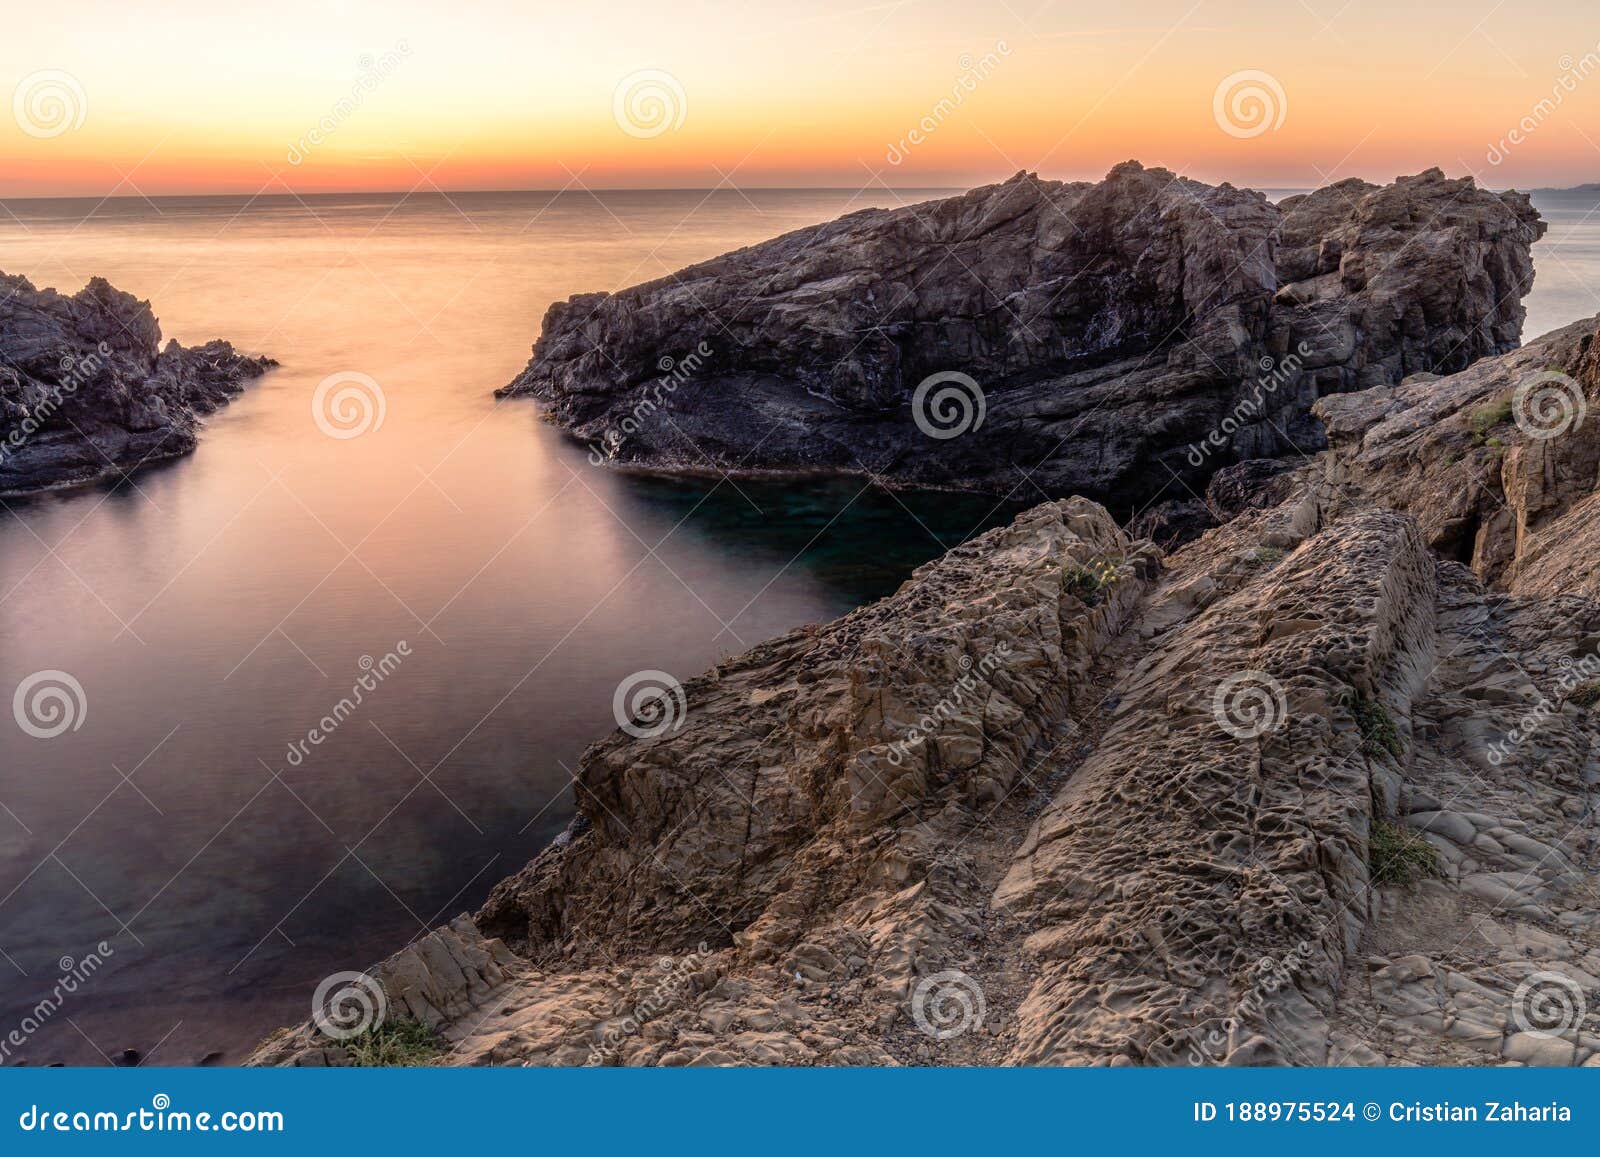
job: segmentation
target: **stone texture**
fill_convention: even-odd
[[[1196,182],[1128,161],[1098,183],[1043,182],[1030,173],[953,198],[892,210],[868,210],[768,241],[612,294],[586,294],[550,306],[528,367],[504,392],[539,396],[553,419],[616,463],[680,470],[817,470],[876,475],[893,484],[934,484],[1007,493],[1029,480],[1047,495],[1086,494],[1121,510],[1159,498],[1196,499],[1213,471],[1238,460],[1320,449],[1320,428],[1308,413],[1318,396],[1395,382],[1417,372],[1448,372],[1516,346],[1532,274],[1529,247],[1545,228],[1522,194],[1495,194],[1432,170],[1381,188],[1352,179],[1275,205],[1258,192]],[[985,393],[985,421],[959,437],[934,442],[917,428],[910,399],[924,377],[949,370],[970,374]],[[1215,430],[1221,444],[1194,451]]]
[[[97,278],[70,298],[50,289],[38,290],[25,277],[0,275],[0,494],[14,494],[118,477],[146,463],[193,451],[200,416],[215,410],[243,390],[245,382],[277,364],[270,359],[245,357],[221,340],[186,349],[173,340],[161,348],[159,325],[149,305]]]

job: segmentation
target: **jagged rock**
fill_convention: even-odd
[[[1600,591],[1592,560],[1600,546],[1600,516],[1595,495],[1600,475],[1600,361],[1596,318],[1569,325],[1510,355],[1482,360],[1461,373],[1321,400],[1316,407],[1334,450],[1317,467],[1329,489],[1353,501],[1378,501],[1414,515],[1435,552],[1467,564],[1485,580],[1525,593],[1590,595]]]
[[[173,340],[161,349],[159,326],[149,305],[95,277],[71,298],[50,289],[38,290],[24,277],[0,275],[0,494],[13,494],[117,477],[146,463],[187,453],[195,447],[198,417],[216,409],[242,391],[244,382],[265,372],[275,361],[239,355],[225,340],[186,349]]]
[[[1308,413],[1318,396],[1397,382],[1417,372],[1447,372],[1517,345],[1532,271],[1528,248],[1545,228],[1523,194],[1495,194],[1432,170],[1380,188],[1352,179],[1275,205],[1255,191],[1213,187],[1128,161],[1097,184],[1042,181],[1029,174],[951,198],[894,210],[867,210],[756,245],[613,294],[586,294],[550,306],[529,367],[502,392],[543,398],[553,419],[616,463],[684,470],[822,470],[875,475],[892,484],[927,484],[1007,492],[1031,483],[1050,495],[1085,494],[1121,509],[1198,496],[1211,472],[1236,460],[1319,450],[1321,429]],[[919,382],[949,370],[971,375],[984,394],[984,420],[957,437],[935,440],[918,428],[919,414],[942,433],[977,416],[912,403]]]

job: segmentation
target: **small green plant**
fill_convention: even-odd
[[[1513,411],[1511,400],[1507,398],[1487,406],[1480,407],[1471,413],[1469,423],[1474,443],[1478,445],[1492,445],[1497,447],[1504,444],[1498,439],[1490,436],[1491,431],[1510,419]]]
[[[397,1018],[376,1026],[341,1042],[351,1059],[351,1064],[358,1067],[418,1067],[428,1065],[444,1051],[443,1043],[433,1029],[412,1019]]]
[[[1567,697],[1567,701],[1582,707],[1590,707],[1600,701],[1600,679],[1591,679],[1577,685]]]
[[[1373,823],[1369,840],[1369,866],[1373,884],[1407,886],[1420,879],[1439,874],[1438,852],[1428,841],[1410,830],[1384,820],[1378,820]]]
[[[1362,696],[1357,696],[1353,704],[1353,711],[1363,737],[1363,750],[1367,755],[1375,757],[1387,753],[1399,759],[1404,753],[1404,744],[1387,711],[1378,701]]]
[[[1279,548],[1268,546],[1259,546],[1252,549],[1247,556],[1248,562],[1254,566],[1273,567],[1286,556],[1286,552]]]
[[[1120,556],[1108,556],[1093,560],[1086,565],[1071,564],[1063,568],[1063,577],[1065,590],[1089,606],[1097,605],[1106,587],[1116,580],[1117,572],[1124,561]]]

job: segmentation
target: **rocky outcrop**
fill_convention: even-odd
[[[1416,372],[1446,373],[1517,345],[1532,270],[1528,248],[1545,228],[1522,194],[1496,194],[1433,170],[1380,188],[1352,179],[1275,205],[1259,192],[1211,186],[1127,162],[1096,184],[1042,181],[1029,174],[943,201],[850,214],[613,294],[586,294],[550,306],[529,366],[504,392],[542,398],[552,419],[592,446],[595,459],[672,470],[825,470],[876,476],[891,484],[1091,495],[1124,512],[1159,498],[1197,499],[1211,473],[1233,461],[1320,449],[1320,427],[1308,414],[1317,397],[1398,382]],[[930,375],[967,375],[917,392]]]
[[[1434,551],[1466,564],[1484,580],[1514,591],[1548,595],[1600,593],[1600,583],[1590,562],[1600,548],[1600,513],[1595,496],[1600,477],[1600,317],[1567,326],[1510,355],[1484,361],[1448,378],[1415,377],[1402,384],[1319,401],[1315,413],[1325,424],[1333,450],[1313,469],[1350,501],[1378,501],[1414,515]]]
[[[187,453],[195,447],[199,417],[220,407],[276,362],[240,355],[224,340],[186,349],[174,341],[160,346],[160,329],[149,305],[97,278],[72,297],[36,288],[25,278],[0,274],[0,494],[14,494],[122,476],[146,463]]]

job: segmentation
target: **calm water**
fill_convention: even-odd
[[[880,496],[846,484],[735,487],[628,480],[593,468],[522,400],[496,404],[490,392],[518,371],[551,299],[660,276],[691,261],[874,202],[829,192],[458,196],[289,199],[12,203],[0,217],[0,267],[71,292],[96,273],[154,303],[167,336],[197,342],[219,335],[284,363],[211,421],[195,456],[141,473],[135,485],[50,496],[0,507],[0,692],[45,669],[69,672],[84,688],[82,726],[52,739],[31,738],[0,712],[0,1041],[101,940],[111,957],[9,1060],[95,1062],[130,1046],[165,1064],[238,1056],[271,1027],[308,1015],[310,989],[330,971],[364,967],[438,921],[477,905],[494,881],[523,864],[569,818],[569,772],[585,744],[610,729],[618,680],[649,667],[687,677],[757,641],[860,605],[979,525],[989,505]],[[1594,203],[1540,199],[1553,230],[1539,248],[1528,335],[1600,311],[1600,218]],[[315,387],[337,370],[368,374],[384,392],[383,424],[353,439],[327,437],[312,418]],[[292,763],[287,751],[403,639],[409,652],[326,741]]]
[[[594,468],[523,400],[496,404],[491,393],[522,366],[546,304],[576,291],[618,287],[867,203],[836,193],[541,195],[375,198],[110,202],[12,204],[0,218],[0,267],[71,292],[96,273],[155,303],[166,335],[188,342],[223,336],[284,364],[209,422],[198,454],[139,474],[135,485],[11,501],[0,511],[0,685],[5,699],[34,671],[65,670],[84,687],[82,728],[42,740],[0,720],[0,1040],[102,939],[113,949],[106,966],[9,1059],[93,1061],[131,1046],[163,1063],[190,1063],[217,1051],[232,1060],[275,1025],[308,1016],[311,988],[332,970],[364,967],[431,925],[478,904],[494,882],[522,865],[569,818],[569,773],[585,744],[612,728],[612,694],[625,675],[652,667],[684,678],[795,625],[827,619],[889,590],[916,564],[968,533],[988,508],[909,499],[928,530],[894,499],[836,483],[781,488],[631,481]],[[372,377],[386,399],[382,426],[348,440],[326,436],[312,418],[313,390],[328,374],[351,369]],[[410,651],[325,742],[292,763],[287,750],[351,691],[364,662],[395,652],[403,639]]]

